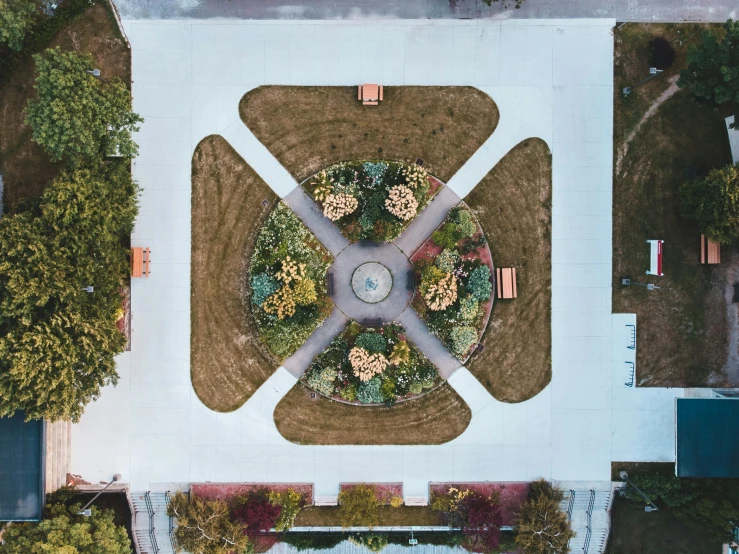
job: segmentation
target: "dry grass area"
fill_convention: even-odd
[[[388,506],[379,506],[379,521],[378,526],[439,526],[443,525],[440,512],[436,512],[428,506],[403,506],[396,508]],[[325,526],[340,527],[339,507],[322,507],[310,506],[301,510],[295,519],[294,526],[301,527]]]
[[[691,165],[701,177],[711,169],[730,162],[729,146],[722,115],[693,103],[689,91],[681,90],[664,103],[634,136],[613,183],[613,312],[637,313],[637,384],[644,386],[702,386],[723,383],[721,371],[726,362],[728,349],[727,288],[730,284],[729,270],[739,262],[739,255],[730,247],[722,247],[722,264],[718,266],[699,265],[699,228],[680,217],[678,189]],[[668,78],[684,68],[687,45],[697,39],[704,25],[682,24],[676,25],[628,24],[616,33],[614,149],[616,153],[642,116],[669,85],[661,75],[635,90],[629,98],[623,100],[619,91],[648,74],[648,43],[654,37],[663,36],[672,42],[677,54],[675,64],[665,73]],[[644,275],[650,261],[646,239],[664,239],[664,277]],[[655,283],[661,289],[649,292],[645,287],[621,287],[620,280],[625,277],[643,283]]]
[[[379,106],[365,107],[357,99],[357,87],[311,87],[263,86],[249,92],[242,99],[240,105],[241,118],[257,137],[300,183],[321,168],[343,161],[375,159],[393,160],[411,163],[421,158],[429,172],[444,181],[448,180],[495,130],[499,117],[497,106],[489,96],[473,87],[385,87],[384,99]]]
[[[24,110],[30,96],[34,95],[35,65],[30,57],[27,63],[19,67],[0,89],[0,172],[3,176],[5,210],[8,211],[21,200],[39,196],[47,184],[56,177],[63,167],[62,163],[52,163],[43,149],[31,141],[32,131],[24,122]],[[102,76],[107,79],[118,77],[125,83],[130,83],[130,53],[119,33],[118,28],[107,4],[101,3],[93,6],[82,16],[58,33],[49,46],[69,50],[91,53]]]
[[[191,358],[191,378],[195,392],[204,404],[215,411],[232,411],[241,406],[274,371],[279,365],[268,352],[258,335],[258,331],[244,300],[246,282],[245,277],[257,234],[264,217],[274,208],[279,199],[270,188],[221,137],[212,136],[203,139],[194,153],[192,165]],[[261,204],[267,199],[267,207]]]
[[[288,440],[297,444],[332,445],[373,445],[440,444],[450,441],[461,434],[467,427],[471,419],[471,411],[464,401],[447,383],[418,399],[396,404],[392,408],[349,405],[333,401],[320,395],[315,399],[311,399],[309,389],[299,383],[285,395],[275,408],[274,419],[279,432]]]
[[[490,321],[483,337],[484,351],[476,353],[470,360],[469,369],[496,399],[506,402],[522,402],[538,394],[551,380],[551,217],[552,173],[551,156],[547,144],[538,139],[527,139],[512,149],[475,188],[465,200],[476,215],[485,232],[496,267],[517,267],[517,298],[513,300],[495,300]]]

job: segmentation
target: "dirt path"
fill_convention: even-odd
[[[658,97],[654,101],[628,136],[624,142],[619,148],[616,163],[616,174],[619,175],[622,162],[626,155],[630,144],[639,131],[643,124],[654,115],[659,107],[681,89],[676,85],[680,75],[674,75],[668,79],[669,85],[667,89]]]

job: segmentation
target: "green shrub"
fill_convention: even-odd
[[[396,387],[395,382],[390,379],[386,379],[382,382],[381,391],[383,396],[385,400],[391,399],[395,399],[395,391]]]
[[[357,399],[363,404],[382,403],[385,399],[381,390],[382,383],[380,378],[376,376],[369,380],[360,384],[357,393]]]
[[[472,294],[472,297],[479,301],[489,300],[492,292],[492,284],[490,281],[490,268],[486,265],[481,265],[474,269],[470,275],[465,288]]]
[[[331,549],[347,539],[345,535],[341,534],[321,532],[319,533],[298,533],[293,532],[284,534],[281,538],[282,541],[292,546],[299,551],[308,550],[322,550]]]
[[[444,272],[449,273],[453,272],[460,258],[459,253],[455,250],[444,249],[437,257],[435,261],[435,265]]]
[[[338,375],[338,370],[331,368],[325,368],[320,370],[312,371],[308,377],[307,381],[309,386],[315,390],[325,395],[329,396],[333,394],[334,390],[334,384],[335,380]]]
[[[363,484],[359,484],[349,489],[341,490],[338,497],[339,503],[339,513],[342,527],[348,527],[361,526],[372,527],[377,525],[379,518],[379,503],[377,499],[375,487]]]
[[[421,270],[421,286],[426,287],[438,283],[438,281],[445,277],[446,273],[434,265],[428,265]]]
[[[298,514],[305,504],[305,500],[304,496],[293,489],[290,488],[282,492],[270,491],[269,496],[269,500],[271,504],[279,506],[281,508],[275,524],[275,531],[282,532],[288,530],[293,526],[294,521]]]
[[[471,346],[477,342],[478,338],[477,330],[473,327],[467,326],[462,326],[458,327],[454,327],[450,333],[450,337],[452,353],[458,358],[460,358],[467,354]]]
[[[459,212],[457,219],[457,231],[461,236],[463,238],[468,238],[473,236],[477,232],[477,227],[470,212],[464,210]]]
[[[415,395],[421,394],[421,393],[423,389],[423,384],[420,382],[413,382],[412,384],[411,382],[409,389],[410,393],[414,394]]]
[[[432,241],[437,245],[450,250],[454,249],[458,241],[462,238],[454,223],[448,222],[443,227],[432,234]]]
[[[350,541],[366,548],[371,552],[377,553],[382,551],[388,544],[388,538],[386,534],[364,533],[362,534],[358,534],[349,538]]]
[[[460,300],[460,306],[459,310],[460,318],[465,322],[472,322],[476,317],[478,313],[478,302],[473,296],[469,296]]]
[[[353,385],[348,385],[343,389],[338,392],[341,398],[349,402],[353,402],[357,397],[357,388]]]
[[[18,51],[22,50],[23,40],[30,27],[31,28],[36,10],[34,3],[27,0],[0,0],[0,42],[6,43],[11,50]]]
[[[251,280],[252,296],[252,302],[259,306],[262,306],[268,297],[274,293],[279,287],[278,281],[266,273],[265,272],[252,276]]]
[[[361,334],[356,338],[355,345],[363,348],[372,353],[376,352],[385,353],[387,349],[387,342],[383,336],[378,333],[372,332],[366,332]]]

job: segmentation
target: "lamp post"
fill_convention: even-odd
[[[634,488],[649,505],[645,506],[645,512],[650,513],[648,512],[657,511],[660,509],[633,483],[629,480],[627,472],[623,471],[619,471],[619,475],[624,482],[634,487]]]
[[[632,91],[632,90],[660,74],[663,73],[663,70],[658,69],[655,67],[651,67],[649,70],[650,75],[646,78],[634,85],[630,87],[625,87],[621,90],[624,97],[628,96]]]
[[[121,474],[115,474],[110,482],[103,487],[89,502],[78,511],[76,515],[79,515],[87,517],[91,517],[91,511],[89,508],[92,504],[109,486],[115,482],[119,481],[121,478]]]

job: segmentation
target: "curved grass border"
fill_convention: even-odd
[[[397,404],[390,408],[358,406],[335,402],[321,395],[311,398],[311,390],[299,382],[281,399],[274,411],[274,419],[277,429],[284,438],[293,443],[303,445],[436,445],[448,442],[462,434],[468,426],[472,416],[470,408],[451,386],[447,383],[414,400]]]
[[[280,365],[263,345],[248,307],[244,304],[246,267],[251,257],[258,229],[279,200],[272,190],[223,138],[213,135],[202,140],[195,149],[192,161],[191,296],[190,307],[191,329],[190,346],[191,382],[196,395],[210,410],[228,412],[240,408]]]
[[[535,396],[551,382],[551,282],[552,170],[551,153],[547,144],[542,139],[532,138],[523,141],[509,151],[464,200],[474,212],[486,235],[493,259],[498,267],[516,267],[518,298],[510,300],[496,300],[490,322],[481,341],[486,348],[471,359],[468,368],[497,400],[512,403],[522,402]]]
[[[357,100],[357,87],[336,87],[260,86],[242,96],[239,108],[241,119],[297,181],[301,182],[321,169],[340,162],[369,159],[413,163],[419,158],[424,160],[424,168],[444,182],[448,181],[496,129],[500,113],[492,98],[478,88],[447,86],[389,86],[384,88],[384,99],[379,106],[367,107]]]

